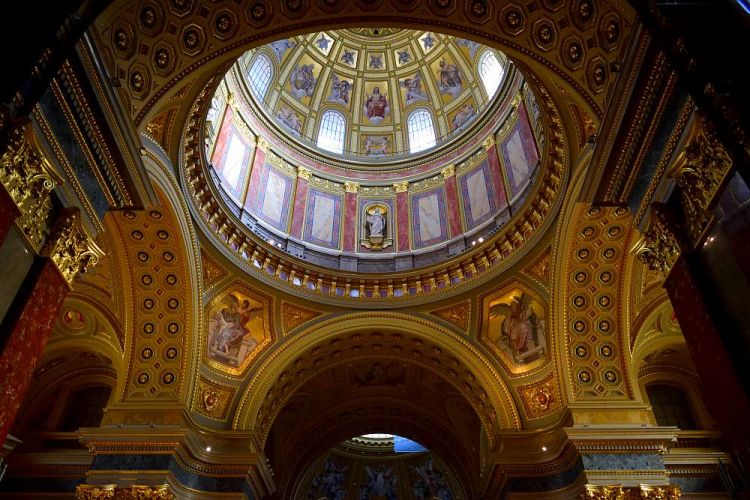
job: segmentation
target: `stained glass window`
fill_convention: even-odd
[[[436,140],[434,127],[431,115],[426,109],[417,109],[409,115],[407,123],[409,140],[409,152],[414,153],[428,149],[436,145]]]
[[[504,69],[497,57],[492,51],[486,50],[481,56],[479,60],[479,74],[486,92],[491,97],[494,95],[501,83],[504,75]]]
[[[346,126],[344,116],[338,111],[329,110],[324,113],[321,120],[317,141],[317,145],[321,148],[334,153],[343,153]]]
[[[250,68],[248,75],[251,87],[256,97],[261,100],[264,98],[269,86],[272,76],[273,71],[271,62],[265,54],[260,54],[255,60]]]

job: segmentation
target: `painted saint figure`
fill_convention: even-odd
[[[304,64],[295,67],[290,76],[291,88],[291,93],[296,99],[300,99],[312,96],[316,82],[313,72],[314,66],[313,64]]]
[[[527,363],[536,359],[546,351],[545,320],[538,317],[531,304],[532,300],[530,296],[522,292],[519,296],[514,296],[508,304],[497,304],[490,308],[490,319],[499,316],[503,317],[500,327],[500,334],[495,343],[504,351],[511,355],[514,362]]]
[[[408,106],[413,103],[419,101],[424,101],[428,99],[428,97],[422,89],[421,79],[421,75],[418,71],[413,78],[408,78],[401,81],[401,86],[406,89],[405,104]]]
[[[454,131],[462,127],[469,122],[476,116],[476,109],[470,104],[464,104],[456,115],[454,116],[451,124]]]
[[[332,86],[330,95],[328,97],[328,101],[344,105],[349,105],[350,97],[351,82],[341,79],[336,74],[332,74]]]
[[[364,108],[364,113],[371,122],[375,124],[379,123],[387,117],[390,113],[390,108],[386,96],[381,94],[379,86],[374,86],[372,95],[368,95]]]
[[[455,64],[449,63],[442,59],[439,63],[439,79],[438,77],[440,92],[454,96],[460,93],[463,87],[460,71]]]
[[[250,330],[246,326],[252,317],[252,313],[262,308],[258,306],[252,306],[247,299],[241,300],[236,294],[228,294],[224,299],[222,308],[209,319],[209,346],[213,357],[228,361],[236,366],[256,348],[259,342],[252,337]]]

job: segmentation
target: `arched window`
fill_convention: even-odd
[[[248,75],[251,87],[256,97],[261,100],[264,98],[269,86],[272,77],[273,69],[270,59],[264,54],[260,54],[255,60],[249,70]]]
[[[82,427],[99,427],[103,416],[103,409],[107,405],[111,392],[111,388],[106,386],[95,386],[81,389],[74,393],[70,399],[69,406],[58,430],[66,432],[74,431]]]
[[[683,391],[679,388],[674,386],[663,384],[651,384],[646,387],[646,391],[658,425],[663,426],[675,426],[681,429],[696,429],[697,427],[687,399]]]
[[[504,75],[504,69],[494,52],[487,50],[481,56],[478,63],[479,69],[479,74],[487,94],[491,97],[494,95],[501,83]]]
[[[436,142],[435,132],[433,122],[430,113],[425,109],[417,109],[409,115],[407,122],[409,145],[409,151],[413,153],[425,150],[435,146]]]
[[[317,145],[321,148],[334,153],[343,153],[346,126],[344,116],[338,111],[329,110],[324,113],[321,120],[317,141]]]

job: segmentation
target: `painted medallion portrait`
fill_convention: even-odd
[[[511,373],[521,373],[538,366],[547,355],[548,334],[547,329],[547,308],[545,303],[532,291],[519,283],[513,283],[486,297],[483,302],[483,320],[481,334],[481,341],[496,354]]]
[[[221,292],[211,301],[206,312],[207,336],[207,355],[212,365],[233,374],[240,374],[250,363],[272,340],[269,328],[269,309],[268,300],[264,297],[253,293],[243,286],[236,284]]]

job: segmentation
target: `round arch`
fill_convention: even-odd
[[[258,437],[260,444],[264,445],[274,419],[285,403],[294,393],[294,388],[302,384],[318,371],[337,362],[325,363],[319,360],[344,358],[346,353],[358,353],[364,344],[379,349],[388,349],[391,356],[410,360],[440,374],[452,382],[472,406],[481,421],[491,444],[500,430],[515,430],[521,427],[518,411],[508,388],[499,373],[480,351],[463,337],[426,319],[400,313],[379,311],[370,313],[355,313],[322,321],[289,339],[275,350],[258,369],[255,375],[242,394],[233,425],[234,429],[254,431]]]
[[[421,3],[413,0],[384,0],[377,2],[354,0],[291,2],[249,1],[198,7],[191,1],[180,5],[164,0],[142,3],[139,9],[129,8],[130,2],[120,0],[115,2],[100,16],[98,25],[102,38],[112,40],[112,74],[126,74],[124,90],[136,125],[143,125],[160,111],[160,104],[187,93],[184,83],[191,80],[193,89],[202,87],[208,75],[225,66],[249,48],[289,36],[317,30],[381,26],[441,31],[456,36],[469,38],[502,50],[519,65],[536,74],[544,74],[557,81],[567,93],[579,96],[581,102],[594,116],[601,117],[617,76],[609,70],[611,64],[625,59],[627,43],[632,34],[636,19],[635,11],[625,2],[582,0],[571,2],[543,2],[540,9],[519,1],[507,2],[501,9],[494,3],[478,0]],[[135,49],[146,42],[155,49],[145,54]]]

